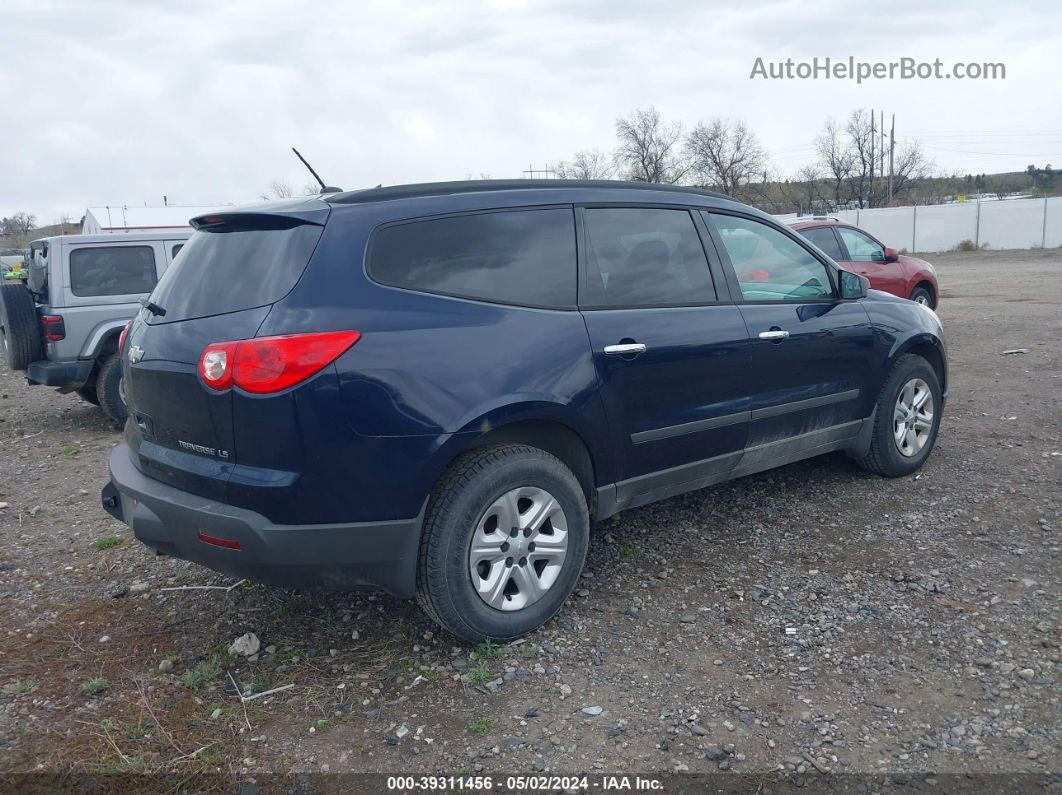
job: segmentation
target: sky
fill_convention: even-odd
[[[474,177],[514,178],[590,148],[613,149],[615,118],[650,105],[687,127],[715,117],[745,120],[767,151],[773,172],[785,178],[814,158],[813,141],[828,117],[842,118],[860,106],[896,115],[897,141],[917,137],[941,174],[1023,170],[1029,163],[1062,165],[1062,6],[1055,0],[1001,3],[997,0],[852,2],[833,0],[754,2],[593,0],[448,2],[224,2],[2,0],[0,7],[0,86],[4,86],[0,131],[0,216],[28,210],[44,225],[96,205],[191,205],[252,202],[276,180],[301,190],[311,179],[289,150],[296,145],[330,184],[350,188]],[[1004,63],[1003,80],[751,80],[754,63],[848,57],[869,61],[923,61]]]

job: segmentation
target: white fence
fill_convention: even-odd
[[[957,203],[953,204],[837,211],[829,215],[865,229],[887,245],[912,252],[938,252],[953,249],[964,241],[972,241],[976,246],[997,249],[1011,249],[1050,248],[1062,246],[1062,197]],[[796,215],[778,216],[783,221],[794,220]]]

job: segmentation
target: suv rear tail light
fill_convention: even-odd
[[[65,339],[65,322],[62,316],[54,315],[45,315],[41,317],[43,335],[47,341],[55,342]]]
[[[356,343],[362,335],[358,330],[272,336],[210,344],[202,351],[198,368],[203,383],[210,388],[219,391],[235,386],[252,393],[271,393],[281,391],[301,382],[323,369]]]
[[[129,321],[123,328],[120,334],[118,345],[118,352],[120,355],[124,348],[125,343],[132,321]]]

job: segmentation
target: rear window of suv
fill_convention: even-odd
[[[530,210],[508,210],[412,221],[381,227],[374,235],[369,251],[368,272],[373,279],[385,285],[418,291],[498,303],[553,308],[575,307],[577,278],[574,216],[571,207]]]
[[[323,231],[323,227],[294,220],[264,216],[236,216],[221,223],[205,226],[195,232],[163,275],[151,297],[153,302],[165,310],[165,316],[152,316],[148,322],[155,324],[223,314],[273,304],[289,293],[301,277]]]

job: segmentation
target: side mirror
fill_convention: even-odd
[[[861,299],[867,296],[870,285],[869,279],[858,274],[843,270],[839,270],[839,275],[840,295],[841,299]]]
[[[884,249],[884,262],[896,262],[899,257],[898,253],[894,248],[886,246]]]

